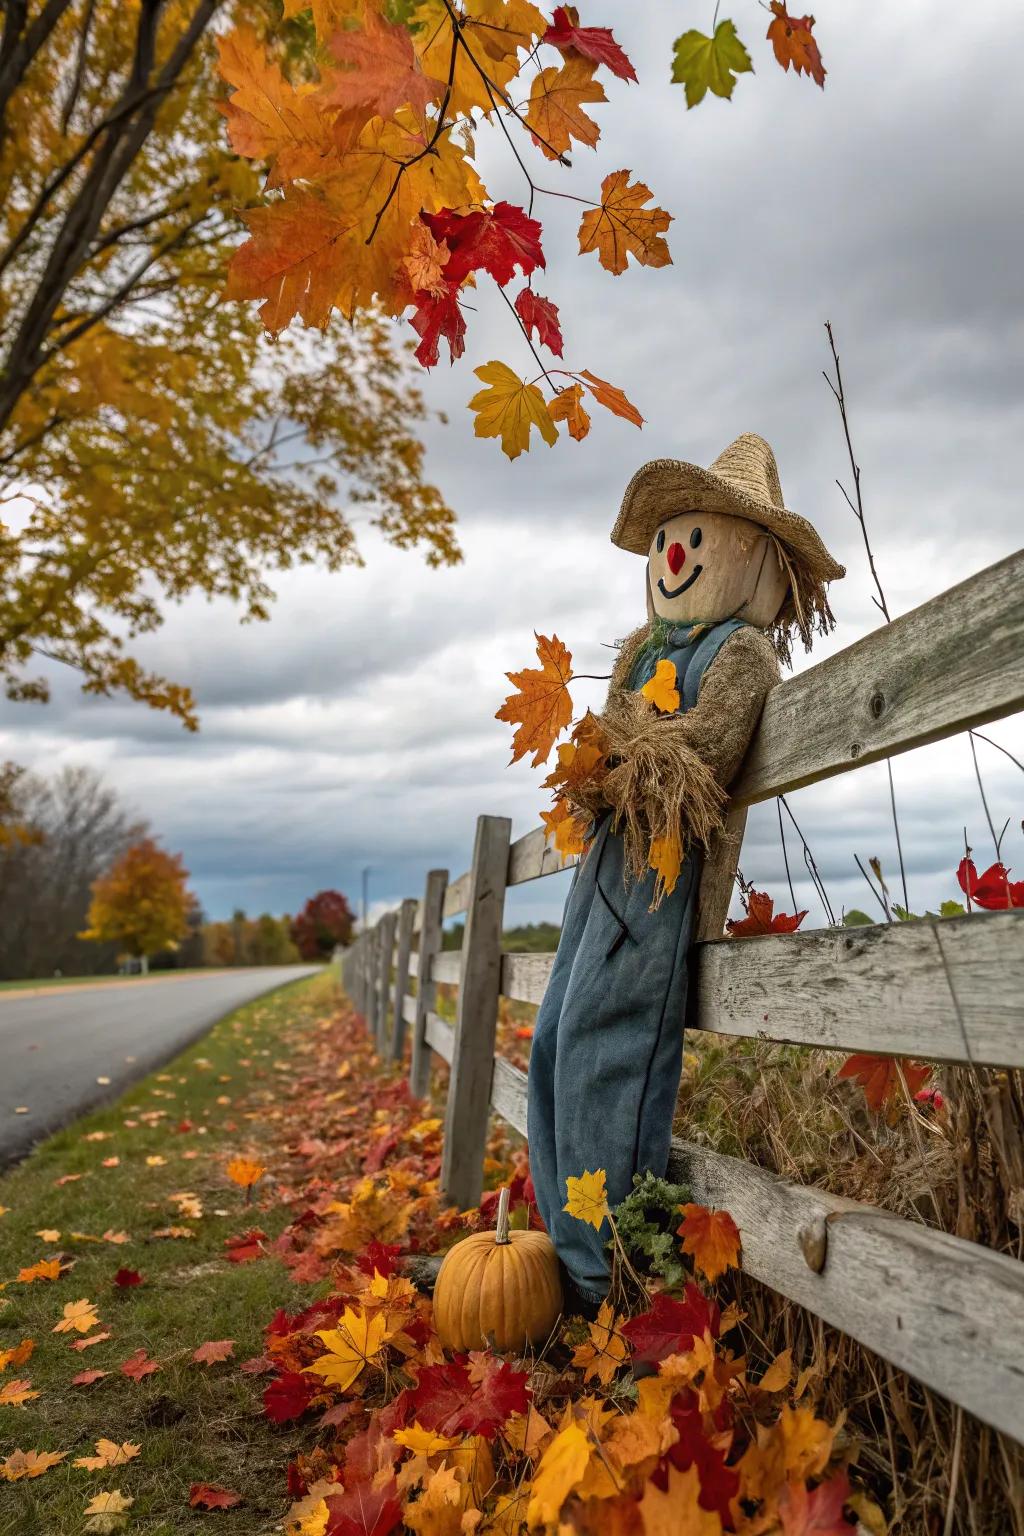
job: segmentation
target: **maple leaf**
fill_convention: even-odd
[[[511,280],[517,267],[524,277],[546,265],[540,241],[541,225],[521,208],[503,201],[491,208],[475,210],[465,215],[446,207],[433,214],[424,212],[419,216],[436,240],[447,245],[450,253],[444,268],[445,281],[460,283],[474,271],[484,270],[502,287]]]
[[[511,1415],[525,1412],[528,1406],[528,1374],[482,1353],[473,1353],[467,1359],[459,1358],[436,1365],[424,1365],[418,1369],[416,1387],[403,1391],[395,1406],[398,1416],[411,1416],[425,1429],[448,1436],[460,1431],[493,1439]]]
[[[610,1214],[607,1199],[605,1170],[600,1169],[593,1172],[586,1171],[580,1176],[566,1176],[567,1203],[562,1209],[575,1218],[588,1223],[599,1231]]]
[[[550,446],[557,440],[558,433],[549,413],[543,396],[537,386],[526,382],[504,363],[493,360],[473,371],[487,387],[470,398],[469,407],[476,415],[474,434],[479,437],[500,437],[503,451],[512,461],[530,448],[530,426],[536,426],[543,440]]]
[[[264,1391],[263,1399],[266,1416],[273,1422],[282,1423],[299,1417],[308,1409],[310,1401],[317,1389],[302,1372],[286,1371],[269,1383]]]
[[[972,860],[964,858],[958,867],[957,874],[958,883],[966,895],[978,906],[987,910],[1001,910],[1024,907],[1024,882],[1009,882],[1009,869],[1000,862],[994,863],[979,876]]]
[[[73,1466],[94,1470],[125,1464],[140,1454],[142,1446],[129,1442],[119,1444],[104,1437],[95,1442],[97,1455],[80,1457],[74,1460]]]
[[[29,1379],[20,1379],[13,1379],[0,1387],[0,1406],[19,1406],[32,1399],[39,1397],[39,1391],[33,1390]]]
[[[903,1092],[900,1076],[900,1066],[907,1089],[912,1096],[919,1091],[930,1075],[930,1066],[906,1060],[899,1064],[896,1058],[867,1054],[854,1054],[847,1058],[836,1074],[836,1079],[851,1079],[861,1084],[868,1107],[879,1112],[886,1103],[895,1104],[901,1100]]]
[[[413,1425],[406,1429],[396,1430],[393,1436],[395,1443],[419,1455],[427,1457],[452,1449],[460,1443],[459,1439],[441,1435],[431,1429],[424,1428],[415,1420]]]
[[[572,703],[568,688],[573,676],[571,654],[555,635],[549,638],[535,633],[537,656],[542,666],[505,674],[517,691],[507,698],[496,713],[495,718],[518,726],[513,739],[512,764],[532,750],[532,766],[536,767],[546,761],[556,738],[572,720]]]
[[[225,1170],[226,1176],[233,1182],[244,1188],[250,1188],[258,1182],[266,1172],[266,1167],[254,1159],[243,1156],[237,1156],[229,1161]]]
[[[114,1275],[112,1283],[120,1288],[131,1288],[144,1284],[142,1274],[136,1270],[122,1267]]]
[[[192,1357],[193,1362],[206,1364],[224,1361],[234,1354],[234,1340],[206,1341],[194,1351]]]
[[[606,1300],[600,1306],[596,1320],[588,1324],[589,1339],[575,1347],[572,1363],[575,1367],[583,1369],[585,1382],[595,1378],[602,1386],[607,1386],[627,1356],[627,1343],[619,1332],[614,1307],[610,1301]]]
[[[684,84],[688,110],[702,101],[708,90],[719,97],[731,98],[736,78],[741,73],[754,71],[749,55],[737,36],[732,20],[722,20],[711,38],[694,29],[678,37],[674,45],[673,82]]]
[[[71,1378],[72,1385],[85,1386],[93,1384],[94,1382],[107,1376],[109,1372],[102,1370],[84,1370]]]
[[[617,276],[626,270],[630,254],[640,264],[656,268],[671,264],[671,256],[664,235],[673,217],[659,207],[647,208],[643,206],[653,195],[643,182],[630,183],[629,170],[619,170],[605,177],[602,183],[600,206],[585,213],[580,224],[578,236],[580,254],[597,251],[600,265]]]
[[[467,46],[455,48],[453,81],[449,104],[449,115],[462,118],[477,107],[487,116],[497,107],[500,95],[520,71],[519,50],[531,50],[547,28],[547,20],[529,0],[468,0],[460,9],[460,33]],[[450,16],[442,0],[426,0],[413,11],[414,41],[425,72],[447,79],[453,63],[453,41]]]
[[[404,1524],[420,1536],[459,1536],[464,1511],[471,1501],[472,1491],[460,1477],[456,1466],[447,1466],[430,1474],[420,1496],[415,1502],[407,1504],[404,1513]]]
[[[444,286],[444,268],[450,254],[447,244],[436,240],[426,224],[419,220],[413,224],[410,235],[408,252],[402,259],[402,265],[407,275],[409,284],[414,293],[422,291],[434,291]]]
[[[545,840],[553,839],[556,851],[564,858],[581,855],[586,846],[589,827],[578,820],[565,797],[557,797],[551,811],[541,811],[541,819],[545,827]]]
[[[587,1433],[577,1424],[572,1423],[559,1432],[547,1447],[534,1473],[527,1512],[527,1523],[530,1528],[553,1525],[557,1522],[560,1510],[566,1499],[584,1476],[591,1459],[592,1445]]]
[[[684,1218],[676,1232],[683,1238],[682,1251],[693,1258],[696,1267],[711,1283],[728,1269],[737,1267],[740,1253],[740,1233],[731,1215],[725,1211],[713,1210],[699,1204],[687,1203],[680,1207]]]
[[[95,1305],[85,1298],[65,1304],[62,1318],[53,1327],[52,1332],[67,1332],[72,1330],[85,1333],[98,1326],[99,1320]]]
[[[126,1512],[134,1502],[134,1497],[124,1495],[119,1488],[118,1490],[97,1493],[82,1512],[86,1515],[85,1529],[92,1532],[105,1533],[115,1532],[123,1527],[126,1521]]]
[[[189,1495],[189,1507],[213,1509],[224,1509],[233,1507],[242,1502],[242,1494],[204,1482],[191,1485]]]
[[[549,413],[554,421],[566,420],[571,438],[580,441],[588,435],[590,428],[590,418],[582,404],[583,386],[578,383],[574,383],[558,391],[548,405]]]
[[[251,1262],[263,1256],[264,1252],[262,1245],[266,1238],[266,1233],[253,1227],[244,1234],[227,1238],[224,1243],[228,1260],[235,1263]]]
[[[42,1475],[51,1468],[66,1458],[68,1452],[26,1451],[17,1449],[0,1461],[0,1474],[5,1480],[13,1482],[23,1478],[33,1479]]]
[[[241,156],[270,163],[269,187],[278,188],[296,177],[316,171],[335,142],[332,127],[322,114],[315,89],[306,83],[294,88],[276,64],[271,62],[259,38],[250,27],[241,26],[217,39],[219,75],[235,90],[228,100],[217,104],[227,120],[228,136],[233,150]]]
[[[663,897],[671,894],[677,883],[682,864],[682,845],[680,835],[676,832],[672,832],[662,837],[655,837],[651,839],[648,858],[649,866],[656,874],[654,899],[655,903]]]
[[[675,664],[669,659],[665,658],[658,661],[653,676],[639,691],[660,713],[675,713],[679,708],[680,701]]]
[[[644,1536],[720,1536],[723,1528],[720,1516],[703,1508],[699,1503],[700,1485],[698,1470],[694,1465],[686,1473],[670,1466],[667,1476],[667,1486],[664,1492],[652,1481],[647,1484],[640,1505]]]
[[[592,396],[603,406],[614,414],[631,422],[639,428],[642,427],[644,419],[637,409],[617,387],[599,378],[588,370],[584,369],[576,376],[584,381]]]
[[[362,1481],[347,1485],[343,1493],[328,1496],[325,1501],[330,1513],[329,1536],[387,1536],[402,1522],[402,1509],[395,1480],[392,1478],[377,1485]]]
[[[70,1346],[73,1349],[80,1352],[112,1337],[110,1331],[105,1331],[73,1341]]]
[[[630,61],[614,38],[611,29],[600,27],[580,27],[578,9],[570,6],[560,6],[555,9],[552,20],[541,40],[556,47],[565,54],[574,52],[607,66],[612,73],[622,79],[635,82],[637,75]]]
[[[667,1356],[692,1349],[695,1339],[703,1339],[705,1332],[717,1339],[720,1329],[720,1312],[716,1303],[706,1298],[695,1283],[687,1282],[682,1300],[670,1297],[661,1291],[656,1295],[649,1310],[621,1323],[621,1331],[629,1343],[632,1358],[635,1363],[656,1365]]]
[[[16,1277],[19,1282],[26,1283],[32,1283],[38,1280],[56,1281],[61,1275],[61,1263],[59,1259],[41,1260],[30,1266],[21,1269]]]
[[[562,65],[546,67],[534,77],[530,98],[524,121],[533,134],[534,141],[548,159],[557,159],[576,140],[590,147],[596,146],[600,131],[597,124],[582,110],[584,105],[607,101],[603,86],[595,80],[596,64],[578,55],[571,55]]]
[[[843,1507],[851,1492],[849,1480],[845,1470],[809,1492],[803,1479],[788,1482],[779,1500],[779,1515],[781,1519],[783,1536],[850,1536],[852,1528],[844,1516]]]
[[[121,1373],[134,1380],[139,1380],[161,1369],[159,1363],[148,1358],[146,1349],[140,1346],[119,1368]]]
[[[466,323],[458,299],[458,284],[443,283],[434,289],[416,294],[414,311],[409,322],[421,339],[414,354],[422,366],[429,368],[436,365],[439,359],[439,343],[442,338],[447,340],[451,362],[462,356],[465,349]]]
[[[765,893],[751,890],[747,894],[747,915],[743,919],[727,921],[726,927],[729,934],[734,937],[757,936],[774,933],[792,933],[798,928],[807,914],[806,909],[795,914],[774,913],[773,899]]]
[[[790,1385],[793,1374],[792,1348],[786,1348],[774,1357],[757,1384],[759,1390],[772,1393],[784,1390]]]
[[[25,1364],[31,1357],[35,1348],[35,1341],[31,1338],[25,1338],[17,1345],[4,1350],[0,1350],[0,1371]]]
[[[333,77],[321,98],[323,106],[349,110],[361,108],[367,117],[391,118],[398,108],[407,105],[422,113],[430,102],[438,99],[444,91],[444,82],[425,75],[415,52],[408,26],[391,22],[367,5],[363,28],[340,30],[331,37],[329,51],[340,64],[352,67]]]
[[[547,299],[538,295],[527,286],[515,298],[514,307],[528,335],[535,332],[539,341],[560,358],[563,352],[563,338],[560,330],[557,305]],[[549,410],[553,419],[557,419],[549,404]]]
[[[303,1369],[309,1372],[322,1376],[325,1382],[343,1391],[356,1380],[366,1365],[378,1355],[385,1341],[387,1330],[385,1317],[379,1313],[369,1317],[346,1306],[335,1330],[317,1330],[317,1335],[326,1347],[327,1353]]]
[[[689,1391],[674,1396],[670,1408],[671,1422],[678,1435],[676,1443],[669,1448],[667,1455],[669,1463],[683,1472],[696,1465],[700,1482],[700,1503],[704,1509],[716,1511],[724,1522],[731,1522],[730,1504],[740,1490],[740,1475],[735,1469],[726,1465],[726,1450],[718,1443],[712,1444],[705,1433],[703,1412],[693,1392]],[[659,1487],[668,1487],[667,1467],[662,1477],[656,1472],[654,1479]]]
[[[807,72],[823,90],[826,72],[816,40],[813,35],[814,17],[810,15],[799,18],[789,16],[786,5],[779,0],[771,0],[770,8],[774,18],[769,25],[766,36],[772,42],[776,60],[787,72],[791,65],[797,74]]]

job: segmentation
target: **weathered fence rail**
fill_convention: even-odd
[[[1024,709],[1024,550],[991,567],[773,690],[739,782],[726,828],[705,864],[701,885],[694,1023],[700,1029],[785,1043],[991,1067],[1024,1068],[1024,910],[732,941],[722,939],[749,804]],[[741,1229],[743,1271],[832,1324],[984,1421],[1024,1442],[1024,1264],[973,1243],[776,1176],[741,1160],[676,1140],[670,1170],[704,1203],[729,1210]],[[465,1208],[479,1201],[488,1117],[492,1110],[526,1134],[526,1074],[493,1053],[499,996],[538,1004],[554,961],[551,955],[501,953],[504,890],[565,868],[538,828],[510,844],[507,819],[483,815],[478,821],[472,868],[456,880],[432,870],[419,903],[408,902],[360,936],[343,961],[345,985],[382,1049],[401,1056],[407,1027],[412,1031],[411,1087],[419,1095],[428,1087],[431,1052],[450,1063],[441,1182],[450,1199]],[[434,988],[440,981],[458,986],[456,1025],[438,1018]],[[461,951],[441,951],[442,922],[467,914]]]

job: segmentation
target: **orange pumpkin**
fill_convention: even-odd
[[[562,1311],[562,1296],[558,1259],[553,1245],[546,1233],[508,1229],[508,1189],[501,1190],[496,1231],[473,1234],[457,1243],[444,1258],[435,1286],[433,1307],[434,1325],[443,1346],[454,1351],[480,1349],[491,1343],[500,1352],[520,1351],[546,1340]]]

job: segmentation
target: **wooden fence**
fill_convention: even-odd
[[[698,924],[696,1024],[701,1029],[773,1041],[1000,1068],[1024,1068],[1024,910],[733,941],[722,939],[749,804],[1002,717],[1024,708],[1024,555],[1022,550],[774,689],[733,797],[728,824],[704,866]],[[698,1202],[730,1211],[741,1230],[743,1271],[791,1299],[999,1430],[1024,1442],[1024,1262],[868,1206],[790,1182],[744,1161],[676,1140],[669,1175],[690,1185]],[[429,872],[424,892],[362,934],[343,961],[344,983],[383,1050],[399,1059],[411,1030],[411,1087],[418,1096],[427,1090],[431,1051],[450,1064],[441,1183],[451,1201],[466,1209],[479,1202],[489,1113],[494,1110],[523,1135],[526,1130],[526,1075],[494,1052],[499,996],[538,1004],[554,961],[552,955],[501,953],[504,890],[564,868],[538,828],[513,843],[505,817],[479,817],[471,869],[452,882],[444,870]],[[439,981],[459,987],[454,1028],[434,1011]],[[442,923],[463,913],[466,919],[461,952],[441,951]]]

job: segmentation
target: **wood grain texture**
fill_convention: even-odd
[[[1024,1441],[1024,1263],[872,1208],[787,1182],[746,1162],[676,1141],[670,1161],[669,1177],[689,1184],[698,1202],[729,1211],[741,1230],[743,1271],[803,1306],[990,1425]],[[824,1222],[827,1244],[824,1268],[817,1274],[804,1259],[798,1232],[813,1221]]]
[[[1024,1067],[1024,909],[954,918],[717,942],[699,946],[696,1021],[701,1029],[796,1044],[992,1066]]]
[[[398,913],[392,911],[383,915],[378,925],[377,985],[377,1008],[374,1033],[378,1051],[383,1053],[389,1032],[391,1015],[391,981]]]
[[[400,1060],[404,1049],[406,1020],[402,1009],[409,978],[409,967],[413,934],[412,930],[417,904],[414,898],[405,898],[400,905],[398,917],[390,1054],[393,1060]]]
[[[436,954],[432,961],[431,972],[431,978],[436,982],[458,985],[461,981],[462,969],[462,951],[448,951]]]
[[[502,924],[511,824],[509,818],[481,816],[477,823],[461,961],[454,1048],[446,1110],[440,1185],[446,1197],[461,1209],[473,1207],[481,1197],[500,978]]]
[[[697,940],[720,939],[724,933],[734,888],[747,816],[746,807],[730,804],[724,824],[713,840],[702,867],[698,896],[695,936]]]
[[[507,884],[511,886],[573,867],[577,861],[574,856],[564,860],[545,837],[545,828],[541,826],[519,838],[510,847]]]
[[[555,958],[553,953],[509,952],[502,955],[500,991],[503,996],[516,1001],[538,1004],[542,1001]]]
[[[472,885],[472,870],[465,873],[449,885],[445,893],[444,908],[444,916],[445,920],[466,912],[470,902]]]
[[[505,1119],[507,1123],[525,1137],[527,1129],[527,1075],[500,1056],[494,1058],[490,1097],[491,1107]]]
[[[377,1038],[379,1014],[379,925],[367,930],[366,938],[365,985],[365,1001],[364,1014],[368,1031],[373,1039]]]
[[[1024,549],[986,569],[779,686],[769,695],[758,730],[733,791],[734,802],[750,804],[1014,713],[1024,707]]]
[[[431,1057],[425,1034],[428,1014],[433,1010],[435,999],[435,985],[430,977],[432,961],[440,949],[444,895],[448,879],[447,870],[433,870],[428,873],[420,909],[422,915],[417,962],[417,992],[412,1031],[412,1048],[409,1083],[412,1096],[422,1099],[429,1091]]]

